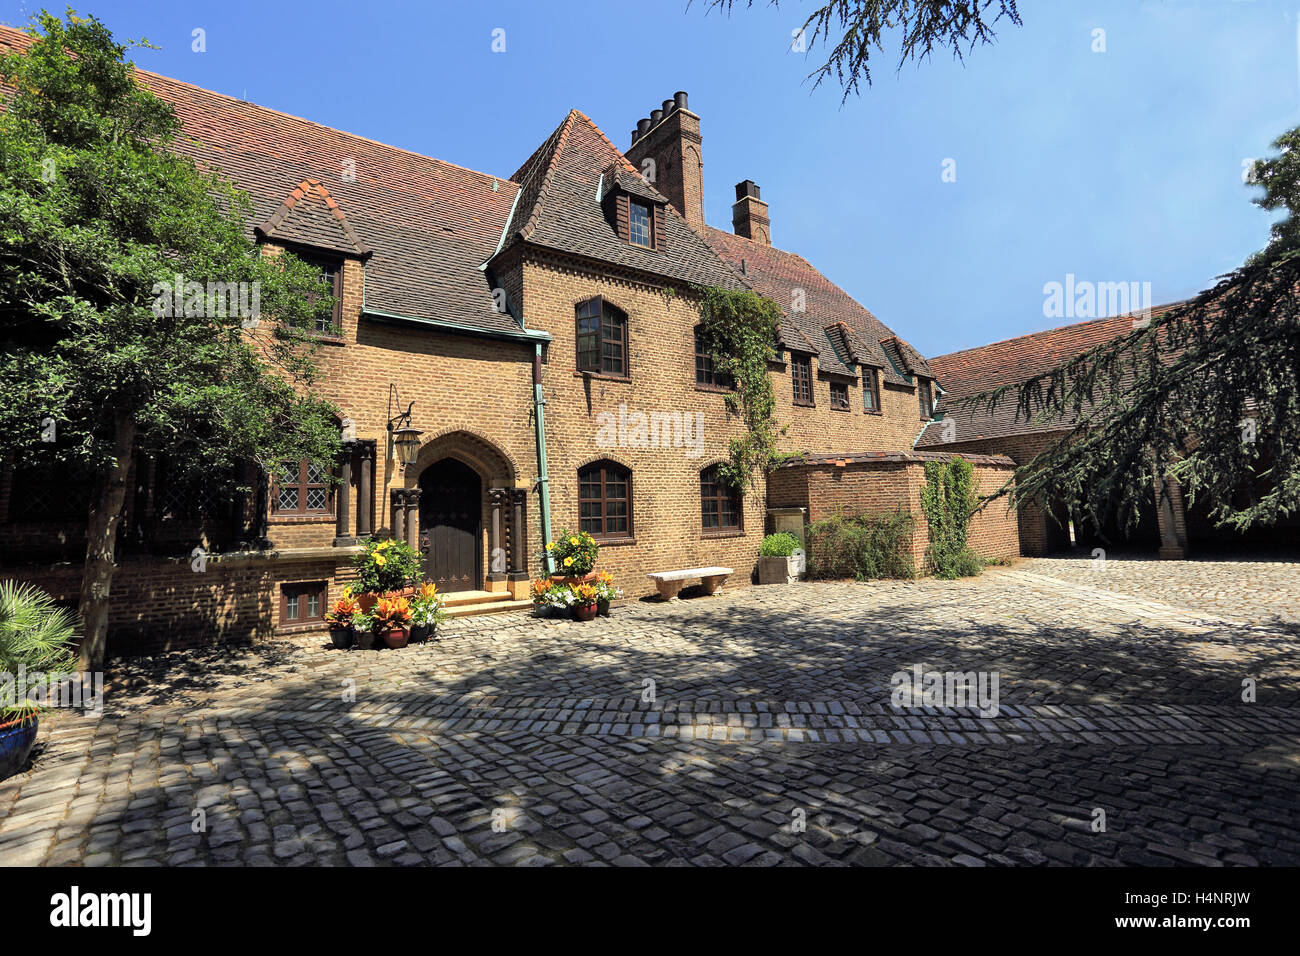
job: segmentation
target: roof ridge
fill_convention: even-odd
[[[938,355],[926,361],[934,361],[946,359],[1024,340],[1073,329],[1078,329],[1102,323],[1130,317],[1143,310],[1133,310],[1111,316],[1106,316],[1030,332],[983,344]],[[1184,299],[1150,307],[1150,312],[1154,314],[1163,312],[1192,300]]]
[[[550,148],[550,155],[546,163],[544,175],[526,222],[521,225],[518,233],[527,239],[535,230],[541,210],[547,199],[550,187],[554,180],[559,157],[568,139],[575,115],[580,115],[576,109],[571,109],[561,124],[548,138],[547,142],[555,141]],[[538,171],[534,169],[528,179],[528,183],[532,182]],[[525,190],[526,184],[520,183],[521,195]],[[543,149],[547,148],[544,142]]]
[[[281,205],[271,217],[254,229],[269,238],[273,237],[279,228],[295,210],[301,200],[313,194],[320,198],[356,252],[364,256],[370,251],[355,233],[346,215],[322,181],[312,177],[307,177],[300,181],[290,192]]]

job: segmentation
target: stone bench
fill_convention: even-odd
[[[700,578],[705,594],[713,594],[720,589],[728,576],[733,573],[733,569],[725,567],[702,567],[696,568],[647,573],[647,577],[655,581],[661,600],[675,600],[686,582],[695,578]]]

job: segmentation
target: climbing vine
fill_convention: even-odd
[[[741,415],[746,428],[745,434],[731,438],[729,445],[729,460],[719,465],[719,476],[726,483],[737,489],[753,488],[755,472],[770,470],[781,458],[776,449],[776,441],[781,432],[775,421],[775,396],[768,370],[781,313],[776,303],[749,290],[730,290],[717,287],[700,287],[701,346],[712,354],[716,371],[732,381],[732,389],[726,396],[728,410]]]
[[[978,575],[981,571],[983,563],[968,544],[969,523],[978,503],[973,490],[973,469],[970,463],[958,456],[948,462],[930,461],[925,466],[926,483],[921,492],[921,503],[929,528],[928,560],[937,577],[947,579]]]

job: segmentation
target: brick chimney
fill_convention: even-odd
[[[703,198],[700,117],[689,111],[687,93],[679,90],[671,100],[666,100],[647,117],[640,120],[632,136],[632,145],[624,152],[627,159],[643,173],[697,231],[704,232]]]
[[[733,205],[733,230],[737,235],[771,246],[769,211],[768,203],[760,199],[760,189],[752,180],[745,180],[735,186],[737,200]]]

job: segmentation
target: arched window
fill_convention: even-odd
[[[624,538],[632,536],[632,484],[630,471],[613,462],[599,461],[581,468],[578,473],[579,485],[580,529],[597,538]]]
[[[700,484],[702,529],[705,533],[743,530],[743,510],[741,497],[739,490],[723,482],[720,477],[718,465],[711,465],[700,472]]]
[[[627,376],[627,317],[624,312],[598,296],[576,305],[575,336],[578,370],[621,376]]]

